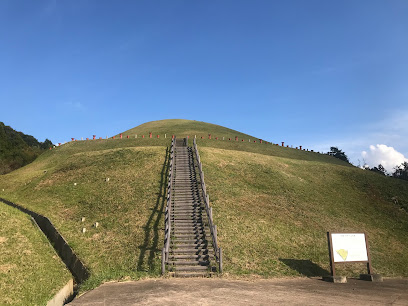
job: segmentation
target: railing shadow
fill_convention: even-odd
[[[318,265],[314,263],[310,260],[294,259],[285,259],[279,258],[279,260],[290,268],[297,271],[299,273],[308,277],[314,277],[330,275],[330,272],[322,268]]]
[[[166,193],[169,162],[170,155],[169,148],[166,148],[166,154],[161,173],[159,192],[157,194],[157,199],[154,208],[152,208],[152,212],[147,222],[144,227],[144,240],[143,245],[140,246],[140,253],[137,265],[137,270],[142,271],[146,262],[150,271],[155,270],[156,266],[154,259],[155,255],[162,249],[158,248],[159,236],[159,230],[163,230],[161,226],[160,227],[161,223],[164,212],[163,210],[165,205],[166,199]]]

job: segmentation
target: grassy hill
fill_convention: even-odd
[[[151,131],[154,137],[160,134],[162,138],[165,133],[169,138],[172,135],[176,135],[181,138],[187,136],[194,137],[195,135],[199,138],[203,137],[207,137],[210,133],[214,139],[217,137],[233,138],[236,136],[246,139],[255,137],[221,126],[198,121],[179,119],[170,119],[166,120],[163,120],[148,122],[131,129],[123,132],[123,136],[128,136],[135,137],[137,134],[139,138],[143,135],[148,136]]]
[[[45,236],[37,229],[28,216],[21,212],[0,202],[0,305],[44,305],[68,282],[71,277],[69,272],[49,244]]]
[[[263,277],[311,275],[327,274],[328,264],[326,231],[366,231],[370,241],[374,270],[387,276],[408,276],[408,244],[406,240],[408,229],[408,182],[386,177],[356,168],[330,156],[267,144],[253,143],[253,137],[219,126],[196,121],[180,120],[163,120],[143,124],[122,134],[133,136],[129,139],[77,141],[69,143],[43,154],[33,163],[6,175],[0,176],[0,196],[48,216],[91,270],[91,277],[83,288],[91,288],[107,280],[158,276],[160,269],[160,253],[163,243],[163,216],[168,159],[167,148],[170,144],[170,135],[197,137],[215,221],[218,226],[219,243],[224,249],[225,273],[231,275],[259,275]],[[159,139],[139,138],[150,133],[161,135]],[[363,271],[363,265],[353,267],[353,274]],[[210,133],[213,139],[200,139]],[[238,137],[239,141],[220,140]],[[88,229],[83,235],[82,227]]]

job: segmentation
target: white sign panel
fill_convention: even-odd
[[[368,261],[367,251],[365,238],[365,234],[361,233],[332,233],[331,236],[332,241],[333,261],[336,262],[343,262],[364,261]]]

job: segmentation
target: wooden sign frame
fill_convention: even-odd
[[[354,261],[336,262],[337,264],[354,263],[366,263],[367,267],[367,271],[369,275],[373,274],[372,271],[371,259],[370,254],[368,242],[366,233],[365,232],[355,233],[347,233],[331,232],[327,232],[328,245],[329,251],[330,264],[331,274],[334,278],[336,276],[335,265],[335,264],[332,245],[333,245],[332,238],[332,234],[364,234],[366,249],[367,256],[367,260],[365,261]]]

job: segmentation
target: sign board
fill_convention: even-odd
[[[335,263],[348,263],[359,262],[367,264],[367,268],[368,274],[372,274],[371,262],[370,257],[369,249],[365,233],[334,233],[328,232],[327,234],[329,251],[331,272],[332,276],[335,276]]]
[[[366,242],[365,235],[364,233],[331,233],[333,261],[336,263],[343,262],[367,262],[368,258]]]

